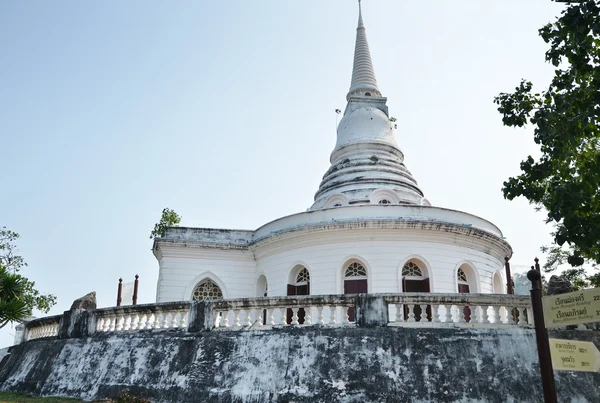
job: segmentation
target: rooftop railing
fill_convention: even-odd
[[[406,327],[492,327],[515,328],[532,326],[531,303],[529,297],[500,294],[447,294],[425,293],[401,293],[397,294],[370,294],[274,297],[231,299],[196,302],[175,302],[106,308],[87,311],[79,310],[67,311],[62,315],[36,319],[26,323],[22,341],[51,337],[68,338],[89,336],[99,333],[177,330],[190,332],[209,331],[243,331],[290,327],[334,326],[363,327],[383,326]]]

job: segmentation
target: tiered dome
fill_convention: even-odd
[[[350,205],[357,205],[374,203],[387,204],[411,204],[418,205],[429,204],[412,175],[404,165],[404,156],[396,142],[394,134],[395,124],[391,122],[386,104],[387,99],[380,94],[374,71],[359,2],[359,17],[356,40],[352,80],[347,98],[348,104],[337,130],[337,142],[330,158],[331,166],[325,174],[318,190],[311,210]]]

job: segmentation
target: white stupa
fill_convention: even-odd
[[[255,230],[238,230],[174,227],[169,229],[164,237],[155,239],[153,249],[160,266],[156,297],[157,302],[265,296],[341,294],[346,293],[394,293],[406,291],[438,292],[505,293],[503,270],[505,258],[512,256],[512,250],[497,227],[488,221],[468,213],[431,206],[404,163],[404,155],[397,144],[387,107],[376,80],[360,7],[352,78],[345,111],[337,129],[337,142],[330,159],[332,165],[325,174],[309,210],[270,222]]]

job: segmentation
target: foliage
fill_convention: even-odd
[[[163,209],[160,221],[154,227],[150,235],[150,239],[157,237],[161,237],[165,236],[167,227],[175,226],[181,222],[181,217],[173,210],[171,210],[168,208]]]
[[[545,57],[556,69],[548,89],[535,93],[531,82],[523,80],[513,93],[501,93],[494,100],[506,126],[521,127],[531,124],[534,128],[534,141],[540,146],[541,156],[537,161],[530,155],[520,164],[521,174],[504,182],[503,191],[504,197],[511,200],[522,195],[539,209],[544,208],[547,212],[547,222],[556,225],[553,234],[553,246],[543,248],[549,255],[549,262],[544,266],[549,271],[566,262],[575,267],[581,266],[586,262],[600,262],[600,90],[600,0],[583,0],[576,4],[570,3],[554,23],[550,23],[540,29],[539,34],[549,46]]]
[[[116,403],[150,403],[150,400],[145,399],[131,395],[126,392],[121,392],[118,396]]]
[[[3,227],[0,231],[0,329],[10,322],[21,322],[32,315],[33,309],[38,309],[46,314],[56,302],[56,297],[50,294],[44,295],[39,292],[35,287],[35,283],[19,273],[22,268],[27,266],[24,260],[18,253],[15,242],[19,237],[19,234]]]

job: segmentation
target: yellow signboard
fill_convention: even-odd
[[[594,344],[591,342],[556,339],[549,338],[552,362],[554,370],[584,371],[585,372],[596,372],[600,370],[600,353]]]
[[[543,297],[543,303],[545,324],[547,328],[562,326],[581,324],[596,322],[600,322],[600,287],[592,289],[550,296]]]

